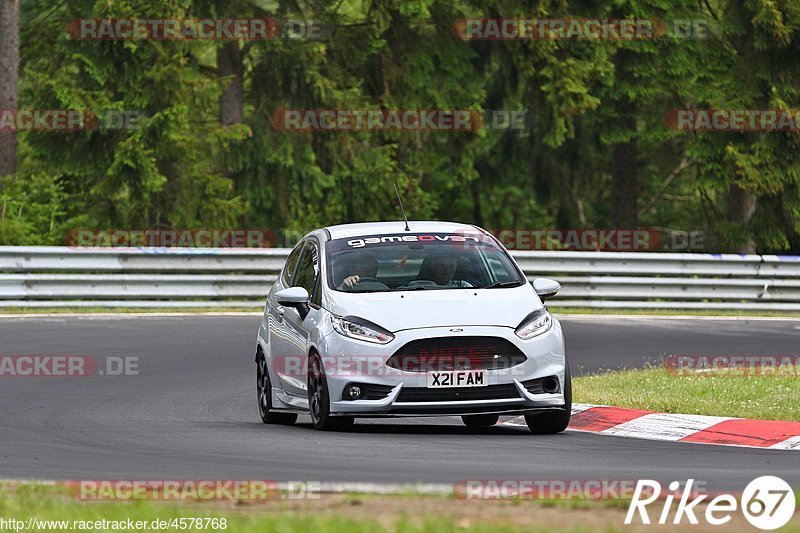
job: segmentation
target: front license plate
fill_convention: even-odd
[[[485,370],[469,370],[465,371],[451,371],[427,372],[427,388],[473,387],[480,387],[488,385]]]

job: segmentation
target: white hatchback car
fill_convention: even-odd
[[[370,223],[335,226],[312,231],[296,245],[270,291],[259,330],[256,354],[258,405],[262,422],[292,424],[300,413],[309,413],[315,429],[336,429],[351,425],[355,417],[460,415],[466,426],[480,428],[496,424],[500,415],[523,415],[532,433],[557,433],[567,428],[571,413],[571,382],[560,323],[544,308],[543,301],[560,290],[557,281],[541,278],[529,283],[515,261],[491,234],[475,226],[443,222],[414,221],[407,226],[402,222]]]

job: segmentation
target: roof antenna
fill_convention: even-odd
[[[395,190],[401,209],[405,223],[405,231],[411,231],[409,227],[408,221],[402,202],[396,183],[397,182],[394,182],[394,186]]]

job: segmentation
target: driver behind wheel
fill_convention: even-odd
[[[458,267],[458,258],[454,255],[441,252],[434,252],[427,256],[424,260],[417,278],[420,280],[428,280],[432,281],[439,286],[468,288],[474,286],[467,281],[452,279]]]
[[[360,282],[363,278],[376,278],[378,265],[376,258],[370,252],[352,252],[346,259],[346,265],[344,271],[349,273],[338,287],[340,289],[351,289]]]

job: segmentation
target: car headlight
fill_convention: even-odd
[[[549,312],[545,309],[540,309],[529,314],[520,324],[515,331],[516,335],[523,339],[529,339],[547,332],[552,326],[553,320]]]
[[[375,324],[362,318],[351,316],[339,317],[331,314],[331,321],[335,331],[344,336],[350,338],[363,341],[380,344],[386,344],[390,342],[394,339],[394,334]]]

